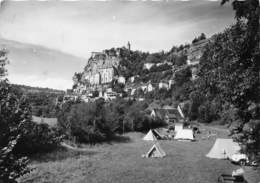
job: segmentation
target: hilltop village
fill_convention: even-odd
[[[191,81],[195,80],[197,76],[197,68],[200,58],[202,55],[204,47],[210,39],[203,39],[195,42],[190,45],[175,47],[167,53],[162,52],[153,54],[141,53],[138,51],[132,51],[130,43],[128,42],[126,47],[107,50],[103,50],[102,52],[92,52],[83,72],[75,73],[73,77],[73,85],[72,89],[67,91],[67,95],[64,96],[64,101],[80,99],[86,102],[94,100],[101,97],[107,100],[111,100],[119,96],[126,98],[134,98],[141,101],[152,92],[159,90],[165,90],[170,91],[176,82],[176,74],[189,71]],[[139,73],[129,72],[127,73],[129,57],[136,54],[140,54],[144,58],[143,60],[139,59],[139,63],[132,66],[136,72],[139,68]]]

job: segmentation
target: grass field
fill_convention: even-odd
[[[65,150],[40,157],[32,162],[31,165],[36,168],[32,173],[23,177],[19,182],[26,183],[62,183],[70,182],[77,183],[90,183],[94,182],[107,183],[118,183],[122,182],[127,183],[155,183],[159,182],[168,183],[212,183],[216,182],[218,176],[222,173],[230,173],[235,169],[240,168],[226,160],[220,160],[210,159],[205,156],[213,145],[216,137],[204,140],[200,139],[205,135],[206,129],[201,135],[197,136],[198,141],[192,142],[180,142],[171,140],[159,141],[160,145],[166,153],[167,157],[155,159],[149,158],[142,158],[141,155],[147,152],[153,143],[141,140],[144,134],[138,133],[131,133],[125,134],[125,139],[129,137],[130,141],[116,142],[92,146],[87,146],[90,151],[77,152],[69,150]],[[258,181],[256,176],[257,170],[246,169],[251,173],[253,183],[257,183]],[[226,133],[225,130],[210,130],[219,137],[224,137]]]

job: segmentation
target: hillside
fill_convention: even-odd
[[[9,51],[8,56],[10,63],[7,68],[9,76],[8,77],[11,82],[17,84],[21,84],[33,86],[48,87],[65,90],[66,88],[70,88],[72,84],[71,76],[72,76],[74,72],[81,70],[84,65],[85,65],[86,61],[85,59],[64,53],[57,50],[53,50],[48,48],[37,45],[28,44],[4,39],[0,37],[0,48],[5,48]]]
[[[27,93],[34,94],[40,93],[53,94],[63,94],[66,92],[62,90],[59,90],[48,88],[35,87],[29,86],[24,85],[12,84],[13,86],[18,88],[22,90],[24,92],[22,93],[29,94]]]

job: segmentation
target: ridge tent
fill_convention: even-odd
[[[149,131],[143,139],[143,140],[150,141],[156,141],[158,139],[162,139],[162,136],[155,130],[149,130]]]
[[[180,131],[178,130],[183,130],[183,123],[176,123],[174,127],[175,132]]]
[[[174,139],[179,140],[188,140],[192,141],[194,140],[194,136],[193,131],[192,129],[184,129],[177,131],[177,132],[174,138]]]
[[[161,158],[165,156],[166,156],[166,154],[162,148],[160,147],[159,143],[155,144],[151,147],[151,148],[146,154],[142,155],[142,157],[151,158],[156,158],[160,157]]]
[[[209,152],[206,156],[206,157],[220,159],[226,159],[230,157],[234,154],[238,152],[239,152],[240,148],[241,149],[238,143],[234,142],[233,139],[225,139],[217,138],[213,146]]]
[[[152,131],[156,138],[160,140],[161,139],[163,139],[163,136],[155,129],[152,130]]]

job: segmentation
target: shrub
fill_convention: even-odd
[[[190,99],[191,101],[189,111],[189,118],[192,120],[194,120],[198,118],[199,108],[200,106],[203,102],[203,97],[197,92],[192,92],[190,95]],[[205,112],[204,111],[204,108],[201,108],[201,113]]]
[[[198,108],[198,117],[199,121],[205,123],[209,123],[213,121],[214,120],[215,120],[219,119],[218,110],[218,106],[213,102],[208,101],[204,103]]]
[[[113,135],[113,131],[108,121],[105,120],[104,101],[100,100],[95,101],[97,102],[91,103],[84,103],[74,104],[65,112],[59,115],[58,121],[59,125],[63,132],[65,132],[71,138],[75,137],[78,142],[94,143],[107,140]]]
[[[231,124],[239,119],[238,113],[238,109],[235,108],[235,107],[228,104],[225,104],[223,107],[223,109],[220,115],[221,119],[221,123],[224,124],[226,124],[231,125]]]
[[[44,153],[49,152],[57,148],[59,145],[62,139],[62,135],[61,134],[58,130],[54,128],[50,128],[48,124],[38,124],[34,122],[28,121],[23,124],[21,131],[21,137],[16,146],[14,150],[17,154],[30,155],[37,153]]]
[[[27,167],[28,161],[27,157],[23,157],[14,153],[14,150],[21,135],[20,130],[21,127],[24,122],[29,120],[30,109],[28,104],[26,100],[24,99],[19,91],[13,89],[7,81],[0,81],[0,182],[6,183],[10,182],[15,183],[17,178],[29,172],[29,168]]]

